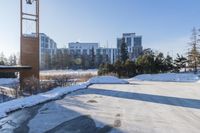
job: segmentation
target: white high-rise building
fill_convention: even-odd
[[[111,63],[112,64],[116,62],[118,56],[118,52],[117,48],[99,48],[96,50],[96,54],[97,56],[102,55],[103,57],[103,59],[101,59],[105,62],[103,63]]]
[[[39,39],[40,43],[39,42],[40,46],[40,69],[48,69],[49,66],[48,66],[50,59],[51,58],[56,55],[57,47],[57,45],[55,41],[45,34],[44,33],[40,33],[39,38],[40,36],[40,41]]]
[[[68,48],[71,55],[91,55],[92,53],[92,49],[94,49],[94,53],[96,57],[97,60],[99,60],[99,59],[105,63],[112,63],[112,64],[117,60],[117,56],[118,52],[117,53],[117,48],[105,48],[99,47],[99,44],[97,43],[87,43],[77,42],[73,43],[73,42],[68,44]]]
[[[123,33],[122,38],[118,38],[117,41],[117,48],[120,50],[121,45],[122,41],[123,38],[124,40],[127,45],[128,53],[129,53],[129,57],[131,60],[135,60],[142,52],[143,49],[142,44],[142,36],[135,35],[137,34],[135,33]]]
[[[99,46],[99,44],[97,43],[88,43],[76,42],[72,42],[68,44],[68,46],[70,54],[75,55],[87,55],[85,54],[90,55],[92,51],[93,48],[96,55],[96,50]]]

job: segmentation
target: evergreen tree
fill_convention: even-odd
[[[180,69],[185,68],[185,73],[186,71],[187,58],[186,58],[181,55],[181,57],[178,53],[177,56],[175,60],[174,61],[176,68],[177,71],[180,71]]]
[[[125,38],[122,38],[122,43],[120,49],[120,59],[122,63],[126,63],[124,62],[129,58],[128,53],[127,44],[125,42]]]
[[[114,69],[115,73],[119,76],[117,77],[121,77],[123,74],[123,65],[121,61],[119,60],[117,60],[114,65],[115,69],[115,71]]]
[[[165,70],[164,63],[164,59],[165,61],[163,53],[159,52],[155,57],[155,62],[154,60],[155,68],[154,67],[153,72],[158,73],[166,71]]]
[[[126,76],[131,77],[135,76],[136,74],[136,67],[135,62],[131,61],[132,60],[127,59],[124,65],[125,69]]]
[[[174,68],[173,62],[173,58],[170,56],[168,54],[164,61],[164,67],[165,65],[164,69],[166,70],[164,70],[165,72],[172,71]]]
[[[137,60],[136,61],[137,69],[138,73],[146,73],[144,74],[151,73],[157,73],[157,69],[155,67],[155,62],[154,58],[155,56],[154,52],[150,49],[146,49],[143,51],[143,55],[139,56]]]
[[[106,63],[102,63],[104,64],[101,64],[99,68],[98,75],[105,75],[111,73],[115,72],[114,71],[114,66],[112,64]]]

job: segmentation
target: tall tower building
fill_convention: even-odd
[[[122,43],[122,39],[123,38],[124,38],[125,42],[127,45],[127,46],[129,57],[132,60],[138,59],[136,58],[141,54],[143,49],[142,44],[142,36],[135,35],[137,34],[135,33],[123,33],[122,37],[122,38],[119,38],[117,38],[117,45],[118,51],[120,51],[121,43]]]

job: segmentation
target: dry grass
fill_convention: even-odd
[[[75,75],[72,74],[68,75],[70,74],[55,75],[41,75],[40,78],[42,80],[47,80],[62,79],[67,79],[71,81],[78,82],[85,82],[89,79],[97,75],[89,73],[87,74],[79,74],[81,75],[73,74]]]
[[[79,81],[81,82],[85,82],[89,80],[91,78],[95,76],[96,75],[88,74],[84,74],[86,75],[81,75],[83,76],[79,77]]]

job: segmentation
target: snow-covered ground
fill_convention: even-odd
[[[20,81],[16,78],[0,78],[0,85],[8,85],[16,83],[18,83]]]
[[[113,84],[119,83],[117,84],[127,84],[128,82],[124,80],[116,78],[117,77],[109,76],[97,76],[99,77],[94,77],[90,79],[90,80],[86,82],[81,84],[68,87],[63,88],[61,87],[56,88],[48,92],[39,94],[37,95],[29,96],[31,97],[22,98],[10,101],[3,103],[0,104],[0,118],[5,117],[7,113],[13,111],[17,109],[28,107],[52,100],[58,99],[60,97],[70,92],[72,92],[81,89],[87,88],[89,85],[94,84],[102,84],[106,83]]]
[[[145,74],[139,75],[130,79],[131,80],[149,81],[159,81],[174,82],[198,82],[200,80],[199,76],[191,73],[166,73],[162,74]]]
[[[73,70],[69,69],[67,70],[48,70],[40,71],[40,74],[45,76],[46,75],[85,75],[86,74],[97,75],[98,70],[96,69],[83,70],[79,69],[80,70]]]
[[[88,80],[87,82],[90,84],[111,84],[109,83],[116,84],[127,84],[130,82],[117,78],[118,77],[108,76],[96,76],[98,77],[94,77]]]
[[[19,128],[18,132],[40,133],[49,132],[64,132],[75,133],[79,132],[84,133],[98,133],[102,132],[117,133],[199,133],[200,129],[199,123],[200,121],[200,97],[199,84],[195,83],[161,82],[137,81],[132,81],[131,84],[94,84],[85,89],[74,92],[67,95],[61,99],[36,106],[32,108],[23,109],[11,114],[7,117],[0,120],[0,126],[1,124],[0,132],[15,132]]]

